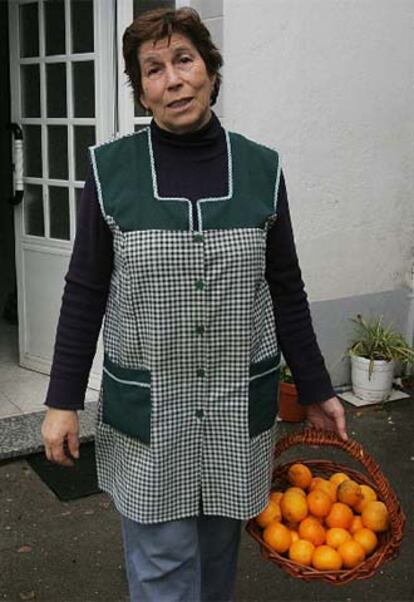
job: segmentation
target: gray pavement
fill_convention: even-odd
[[[32,469],[23,456],[1,460],[0,468],[0,599],[9,601],[34,600],[56,602],[87,602],[95,600],[115,602],[128,600],[128,594],[123,555],[120,518],[109,497],[104,492],[69,502],[61,502]],[[348,429],[351,436],[360,442],[379,464],[399,497],[407,517],[405,536],[398,558],[386,563],[376,575],[368,579],[337,587],[322,583],[308,583],[291,577],[269,562],[262,559],[257,545],[243,529],[235,602],[250,602],[343,601],[406,602],[414,600],[414,561],[413,514],[414,482],[413,475],[414,453],[413,398],[358,410],[346,403]],[[347,465],[349,459],[343,452],[324,448],[305,450],[314,457],[335,459]],[[294,448],[285,454],[280,461],[304,456],[305,449]],[[281,434],[299,427],[281,423]]]

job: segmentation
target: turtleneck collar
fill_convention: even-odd
[[[153,118],[150,124],[151,132],[156,141],[172,146],[180,147],[197,146],[209,146],[217,143],[222,135],[224,131],[218,118],[213,111],[210,120],[202,127],[196,131],[180,134],[170,132],[158,126],[158,125]]]

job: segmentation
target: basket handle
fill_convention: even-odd
[[[302,444],[317,445],[326,445],[340,448],[362,464],[366,469],[376,486],[382,498],[386,500],[391,524],[396,528],[399,524],[399,517],[402,513],[398,500],[388,481],[377,464],[358,442],[350,438],[346,441],[333,431],[313,428],[306,428],[302,431],[287,435],[278,440],[274,449],[274,458],[275,460],[285,451],[294,446]]]

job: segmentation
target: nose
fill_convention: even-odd
[[[182,82],[179,70],[177,70],[173,64],[170,64],[166,66],[166,74],[167,84],[168,88],[175,88],[180,85],[181,85]]]

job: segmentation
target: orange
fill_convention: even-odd
[[[295,463],[290,466],[288,470],[287,476],[289,481],[292,485],[300,488],[305,489],[310,485],[313,476],[310,470],[306,465],[299,463]]]
[[[377,546],[378,542],[378,539],[374,531],[366,528],[362,528],[357,531],[353,534],[353,539],[361,544],[365,551],[366,555],[371,554]]]
[[[308,517],[303,519],[299,525],[298,532],[300,538],[312,542],[316,547],[324,543],[326,538],[326,533],[325,529],[318,521],[312,517]]]
[[[384,503],[380,501],[369,501],[364,507],[362,511],[361,516],[362,522],[364,526],[376,532],[381,532],[387,530],[389,525],[389,518],[388,511]]]
[[[337,570],[341,569],[342,565],[342,559],[339,553],[333,548],[327,545],[321,545],[316,548],[313,554],[312,559],[312,563],[313,567],[319,570]]]
[[[327,493],[331,498],[332,502],[336,502],[336,491],[337,487],[335,483],[331,481],[329,481],[325,479],[321,479],[321,480],[317,482],[314,488],[315,489],[319,489]]]
[[[345,480],[349,479],[350,477],[344,473],[342,472],[337,472],[330,476],[329,480],[338,486],[341,483]]]
[[[323,480],[326,480],[321,477],[313,477],[310,484],[308,488],[309,491],[313,491],[313,490],[317,485],[319,483],[325,481]]]
[[[352,534],[356,532],[357,530],[362,529],[364,525],[363,525],[362,521],[361,516],[357,515],[358,516],[354,516],[350,527],[349,528],[349,532]]]
[[[347,479],[340,483],[337,489],[337,500],[350,506],[354,507],[362,500],[362,495],[360,485],[351,479]]]
[[[307,502],[305,497],[299,493],[293,492],[285,493],[281,499],[280,504],[280,508],[284,519],[290,522],[298,522],[307,516],[308,512]]]
[[[373,488],[369,486],[362,484],[360,486],[362,498],[360,500],[354,507],[356,512],[361,513],[365,505],[370,501],[377,501],[377,495]]]
[[[282,498],[283,494],[283,492],[281,491],[272,491],[270,494],[270,500],[278,504],[280,503],[280,499]]]
[[[309,541],[301,539],[296,540],[298,541],[293,542],[289,549],[288,555],[290,559],[302,565],[310,566],[312,562],[312,558],[315,548],[315,546]]]
[[[269,502],[265,509],[256,517],[256,521],[259,525],[259,526],[263,528],[273,521],[280,521],[282,517],[281,512],[279,505],[272,501]]]
[[[365,560],[366,553],[364,547],[357,541],[353,539],[350,539],[339,546],[338,551],[343,561],[343,565],[347,568],[352,568],[356,566]]]
[[[288,528],[280,522],[274,521],[265,528],[263,532],[263,540],[271,547],[276,551],[280,553],[283,553],[287,551],[291,545],[292,541],[291,534]]]
[[[306,492],[302,489],[298,487],[294,486],[296,487],[290,487],[287,489],[286,489],[285,493],[289,493],[293,492],[294,493],[298,493],[301,495],[306,497]]]
[[[326,524],[329,528],[336,527],[340,527],[345,529],[349,529],[352,523],[353,517],[353,513],[350,507],[340,502],[335,502],[332,506],[330,511],[325,520]]]
[[[300,539],[297,530],[293,529],[289,529],[290,531],[292,542],[293,543],[298,540]]]
[[[347,530],[338,527],[334,527],[327,530],[326,535],[326,544],[336,549],[343,543],[351,539],[351,535]]]
[[[322,517],[327,516],[331,508],[332,504],[331,498],[328,493],[317,487],[307,495],[307,500],[309,512],[313,515],[318,517]]]

